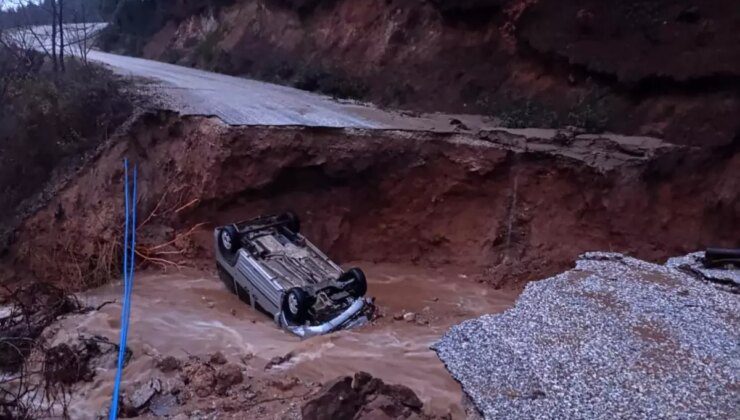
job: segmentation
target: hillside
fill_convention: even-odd
[[[738,135],[740,124],[736,116],[740,110],[740,33],[732,29],[740,25],[740,9],[733,0],[686,1],[628,1],[608,6],[597,0],[480,0],[476,1],[366,0],[295,1],[287,0],[185,0],[164,3],[152,0],[143,2],[123,1],[105,38],[105,46],[111,50],[238,75],[254,77],[339,96],[368,100],[385,105],[415,110],[490,114],[501,118],[504,125],[515,127],[542,127],[577,126],[591,130],[657,136],[682,145],[718,145],[731,143]]]

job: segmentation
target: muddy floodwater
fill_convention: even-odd
[[[481,314],[501,312],[512,306],[518,293],[492,289],[448,268],[438,270],[399,265],[355,263],[366,271],[369,282],[369,295],[375,297],[383,317],[371,325],[351,331],[343,331],[302,341],[297,337],[278,329],[270,317],[254,310],[226,290],[214,273],[191,270],[170,272],[138,272],[135,281],[128,344],[135,356],[124,371],[123,388],[135,381],[149,379],[157,356],[171,355],[181,358],[191,355],[204,356],[220,350],[230,361],[238,362],[250,353],[254,356],[248,364],[247,374],[255,377],[272,375],[277,372],[294,375],[304,381],[322,382],[363,370],[390,383],[402,383],[416,391],[429,410],[439,414],[452,413],[455,418],[461,417],[461,390],[429,347],[453,324]],[[63,319],[61,328],[101,335],[117,342],[120,323],[120,300],[122,287],[120,282],[84,293],[81,297],[87,304],[96,305],[116,298],[117,303],[107,305],[99,311]],[[108,405],[114,372],[110,370],[98,373],[93,383],[83,385],[73,403],[73,412],[79,416],[93,415]],[[285,362],[266,371],[265,366],[270,359],[290,353],[294,356]],[[416,315],[413,321],[393,319],[409,311]]]

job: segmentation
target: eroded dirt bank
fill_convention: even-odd
[[[339,261],[357,260],[408,263],[431,267],[456,266],[462,272],[493,285],[513,285],[556,273],[569,265],[581,252],[598,249],[623,252],[656,261],[708,245],[737,245],[739,193],[736,182],[740,167],[736,146],[702,152],[666,145],[653,139],[567,135],[534,130],[485,132],[475,136],[387,131],[227,126],[211,118],[185,118],[163,113],[144,116],[132,127],[129,140],[113,145],[56,196],[46,208],[27,220],[17,234],[11,257],[39,277],[78,288],[104,283],[117,273],[122,214],[121,160],[126,156],[139,164],[139,259],[142,265],[169,267],[182,263],[211,267],[212,226],[261,214],[292,209],[302,217],[306,234]]]

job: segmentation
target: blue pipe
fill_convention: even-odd
[[[128,259],[129,266],[128,269],[128,284],[124,291],[124,296],[125,314],[122,323],[123,338],[122,342],[124,345],[124,357],[125,355],[125,345],[127,340],[129,325],[132,291],[133,287],[134,275],[135,251],[136,229],[136,205],[137,183],[137,167],[134,165],[133,178],[133,192],[131,198],[133,202],[131,206],[131,229],[129,234],[131,243],[130,250],[130,255]],[[123,326],[125,322],[125,328]]]
[[[123,261],[123,267],[124,289],[121,320],[121,328],[119,342],[119,347],[118,360],[110,411],[109,412],[109,420],[116,420],[118,411],[118,401],[120,389],[120,385],[125,358],[125,354],[128,331],[131,300],[131,296],[133,284],[135,261],[136,219],[137,173],[137,167],[134,165],[133,178],[132,195],[129,194],[129,168],[128,159],[124,159],[124,191],[125,215]]]

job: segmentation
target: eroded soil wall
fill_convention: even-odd
[[[261,214],[292,209],[301,217],[305,234],[340,262],[355,260],[406,262],[437,266],[451,264],[494,285],[512,285],[553,274],[568,266],[580,252],[607,249],[655,260],[710,245],[738,245],[739,192],[736,183],[740,162],[736,149],[715,150],[712,155],[678,149],[639,164],[626,164],[606,171],[579,161],[540,152],[512,152],[494,140],[483,141],[460,135],[281,127],[230,127],[208,118],[182,118],[168,114],[147,115],[132,127],[130,139],[111,146],[43,210],[27,220],[17,234],[12,257],[40,277],[82,288],[104,282],[118,273],[123,214],[122,160],[126,156],[139,165],[139,262],[172,268],[174,263],[212,265],[213,227]]]

